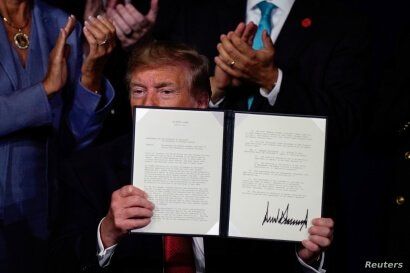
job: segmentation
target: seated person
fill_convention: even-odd
[[[169,272],[164,257],[163,237],[161,235],[129,234],[129,230],[141,228],[149,224],[155,210],[146,193],[130,184],[131,172],[132,136],[128,135],[107,144],[82,153],[65,164],[60,177],[60,189],[55,195],[60,203],[55,223],[51,252],[52,272],[59,272]],[[130,106],[182,107],[187,108],[207,108],[210,97],[210,86],[207,59],[190,48],[182,45],[154,42],[135,50],[130,59],[127,76],[130,92]],[[309,230],[310,236],[299,245],[287,242],[209,237],[194,237],[192,241],[193,258],[191,271],[178,270],[173,272],[253,272],[291,272],[304,271],[317,272],[312,266],[321,268],[324,261],[320,259],[322,251],[330,245],[333,238],[333,221],[329,218],[313,219],[313,225]]]

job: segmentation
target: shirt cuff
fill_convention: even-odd
[[[118,244],[116,244],[105,249],[104,248],[101,237],[100,230],[101,224],[104,219],[103,217],[98,226],[97,233],[97,237],[98,251],[97,256],[99,264],[101,267],[105,267],[109,265],[111,260],[111,258],[117,245]]]
[[[209,104],[209,108],[218,108],[223,101],[224,101],[224,97],[222,98],[215,103],[213,103],[210,99]]]
[[[260,92],[261,96],[266,97],[268,101],[271,106],[273,106],[275,103],[280,90],[281,85],[283,77],[283,73],[281,69],[278,69],[278,77],[275,85],[273,89],[269,91],[269,90],[262,88],[260,88]]]
[[[323,252],[321,253],[320,262],[318,268],[316,269],[304,262],[298,255],[296,250],[295,249],[295,254],[297,258],[299,263],[303,266],[303,272],[309,272],[322,273],[326,273],[326,271],[323,267],[325,257],[325,253]]]

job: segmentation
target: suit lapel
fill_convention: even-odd
[[[43,67],[43,71],[47,71],[48,60],[49,54],[58,36],[59,32],[58,25],[54,18],[49,15],[51,13],[49,7],[40,1],[35,0],[33,6],[32,17],[34,22],[33,26],[37,27],[37,32],[40,48]],[[14,89],[18,89],[17,76],[16,78],[17,72],[15,66],[12,49],[9,43],[3,42],[0,45],[0,64],[12,83]],[[0,27],[0,41],[9,41],[4,27]]]
[[[13,58],[13,54],[11,45],[9,44],[7,34],[5,29],[2,24],[0,27],[0,42],[0,55],[0,64],[3,68],[3,69],[8,76],[11,82],[14,89],[16,90],[18,87],[17,80],[17,76],[16,78],[17,72],[15,66],[15,64]]]
[[[279,67],[285,71],[289,69],[295,61],[297,61],[299,54],[306,46],[306,44],[310,39],[315,28],[315,16],[314,12],[316,4],[316,0],[296,0],[281,31],[275,44],[275,62]],[[310,20],[311,25],[308,24]]]
[[[48,62],[49,54],[53,47],[58,37],[59,33],[58,23],[55,18],[50,16],[51,12],[50,8],[46,5],[40,1],[36,0],[33,9],[33,20],[35,20],[35,25],[36,25],[42,61],[44,71],[48,71]]]

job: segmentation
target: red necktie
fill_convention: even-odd
[[[192,246],[192,237],[170,236],[164,236],[164,253],[165,273],[196,273],[195,269],[194,256]]]

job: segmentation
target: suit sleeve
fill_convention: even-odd
[[[287,56],[285,62],[283,54],[276,57],[278,67],[283,71],[283,76],[280,90],[275,103],[272,107],[266,98],[262,97],[258,92],[254,92],[255,98],[252,111],[258,111],[302,115],[315,115],[328,117],[328,131],[332,138],[339,143],[344,143],[351,140],[363,127],[364,108],[367,92],[370,52],[367,26],[367,22],[360,18],[341,24],[337,18],[331,18],[317,23],[317,28],[313,30],[311,36],[294,56]],[[227,102],[232,101],[232,106],[227,103],[224,107],[241,108],[245,107],[244,102],[251,91],[247,90],[240,90],[244,99],[236,99],[237,94],[236,90],[228,90],[227,97]],[[278,52],[287,53],[287,48],[282,47]]]
[[[0,137],[4,136],[19,130],[31,127],[36,127],[52,123],[52,116],[50,106],[42,84],[38,83],[36,85],[13,92],[8,95],[4,95],[0,96]]]
[[[0,96],[0,136],[4,136],[23,129],[37,127],[47,125],[51,125],[58,130],[62,127],[64,128],[60,134],[62,142],[74,142],[70,147],[74,146],[80,148],[89,144],[96,137],[102,126],[102,121],[109,110],[114,96],[114,90],[110,83],[105,78],[102,84],[102,95],[98,95],[88,90],[82,86],[80,82],[82,61],[81,38],[80,26],[78,25],[69,39],[70,49],[70,57],[68,61],[68,68],[69,74],[68,84],[55,97],[62,96],[64,101],[63,118],[63,124],[61,125],[58,119],[59,115],[54,114],[60,110],[52,107],[41,82],[29,87],[14,91],[6,95]],[[63,135],[69,133],[74,141],[68,140],[68,136]]]
[[[95,139],[102,127],[103,121],[111,107],[115,92],[114,89],[108,80],[104,78],[102,84],[102,90],[98,90],[100,94],[97,94],[85,88],[80,82],[81,76],[81,67],[83,58],[82,53],[81,35],[80,26],[77,25],[75,36],[73,35],[74,40],[71,43],[71,58],[69,61],[74,69],[71,72],[69,90],[70,94],[66,96],[68,103],[64,117],[65,124],[75,140],[75,146],[77,149],[88,145]]]
[[[71,164],[66,164],[60,171],[58,186],[54,193],[52,198],[53,208],[51,215],[52,231],[50,253],[50,272],[106,272],[99,266],[97,256],[97,242],[96,231],[99,223],[98,216],[103,217],[104,213],[102,209],[92,206],[82,190],[80,181]]]

